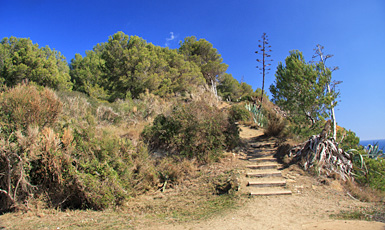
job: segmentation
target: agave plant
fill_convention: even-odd
[[[368,175],[368,169],[365,162],[364,158],[365,154],[361,154],[358,150],[354,149],[351,149],[346,152],[351,155],[352,160],[354,167],[355,165],[356,173],[351,173],[356,177],[360,176],[357,174]]]
[[[384,154],[383,149],[380,149],[379,146],[378,142],[373,145],[369,144],[365,149],[366,152],[368,157],[377,160],[379,158],[385,158],[385,152]]]
[[[253,105],[250,103],[245,105],[246,109],[250,111],[252,114],[252,116],[255,124],[256,123],[259,127],[263,127],[264,125],[264,116],[262,112],[262,108],[258,109],[254,103]]]

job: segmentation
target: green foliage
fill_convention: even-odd
[[[108,92],[104,87],[107,83],[107,79],[103,75],[101,67],[104,63],[104,60],[100,58],[101,54],[95,51],[86,51],[86,56],[83,58],[80,54],[76,54],[74,59],[71,60],[70,71],[71,79],[74,85],[74,90],[85,93],[92,97],[104,100],[108,100]],[[98,50],[95,47],[94,50]]]
[[[244,82],[243,81],[240,85],[241,91],[241,99],[247,97],[255,97],[256,95],[255,91],[254,93],[252,87],[248,84]]]
[[[201,70],[201,72],[207,83],[207,84],[211,84],[216,82],[221,75],[227,71],[228,65],[222,63],[223,60],[221,56],[213,46],[213,45],[204,39],[197,40],[197,38],[193,36],[191,37],[186,37],[183,42],[181,42],[178,52],[186,57],[190,61],[195,63]]]
[[[239,103],[241,104],[236,104],[231,106],[229,113],[232,120],[237,121],[241,121],[246,122],[251,120],[251,118],[252,118],[250,113],[249,110],[248,111],[243,103]]]
[[[356,181],[362,184],[370,186],[372,188],[377,189],[383,191],[385,191],[385,160],[383,159],[378,159],[378,160],[357,154],[355,156],[354,165],[354,169],[355,177]]]
[[[89,208],[98,210],[121,204],[128,198],[155,188],[159,182],[159,176],[154,168],[154,162],[149,158],[147,149],[143,144],[139,143],[135,146],[128,140],[117,135],[105,128],[98,127],[99,121],[95,116],[99,104],[78,93],[70,92],[62,93],[62,103],[50,89],[37,90],[34,86],[22,85],[8,90],[2,93],[0,99],[2,109],[0,115],[0,179],[0,212],[21,208],[33,197],[44,201],[49,207],[68,208]]]
[[[349,152],[352,156],[352,160],[354,165],[354,174],[356,181],[361,184],[366,185],[374,189],[385,191],[385,162],[382,151],[378,149],[378,145],[370,145],[365,149],[361,146],[358,145],[359,141],[359,138],[355,136],[353,132],[349,131],[353,137],[349,139],[354,140],[349,142],[351,145],[348,147],[357,146],[357,148],[348,150],[348,154]]]
[[[261,88],[257,88],[255,91],[255,97],[260,98],[262,93],[262,89]],[[263,95],[264,101],[269,101],[269,97],[267,96],[265,91],[264,90]]]
[[[341,148],[345,151],[347,151],[351,149],[362,150],[362,148],[359,144],[360,140],[353,131],[349,130],[347,130],[344,128],[339,128],[337,131],[337,141],[341,140],[342,138],[342,141],[340,141],[339,146]]]
[[[259,107],[259,108],[254,104],[249,103],[251,104],[245,104],[246,109],[251,112],[254,123],[255,123],[260,127],[265,127],[267,122],[266,117],[264,115],[262,107]]]
[[[25,80],[38,85],[45,86],[56,89],[70,90],[72,87],[72,83],[70,82],[69,69],[65,57],[55,50],[51,50],[48,46],[41,48],[36,44],[33,44],[29,38],[19,38],[11,37],[9,38],[4,38],[0,43],[0,84],[4,83],[9,87],[15,86]]]
[[[385,158],[385,155],[382,149],[379,149],[379,144],[377,143],[373,145],[369,144],[366,148],[365,150],[369,158],[377,160],[380,158]]]
[[[291,121],[288,126],[288,128],[289,132],[296,135],[300,140],[304,139],[304,140],[309,138],[310,136],[320,134],[322,131],[324,127],[324,123],[325,124],[323,120],[321,120],[310,126],[304,125],[303,125],[293,122],[289,117],[289,121]]]
[[[147,127],[143,132],[143,137],[149,144],[151,148],[166,151],[169,155],[190,158],[194,158],[203,163],[215,160],[220,157],[224,148],[233,148],[237,145],[239,138],[239,131],[234,122],[228,119],[227,114],[214,107],[209,106],[203,102],[192,102],[191,104],[176,106],[170,116],[161,115],[157,116],[152,125]]]
[[[241,100],[245,100],[243,99],[248,98],[252,99],[250,98],[256,95],[253,91],[251,86],[244,82],[240,83],[234,78],[233,78],[231,74],[224,73],[224,74],[219,77],[219,83],[217,88],[218,90],[218,95],[222,97],[224,101],[225,100],[236,101]]]
[[[273,97],[272,101],[286,111],[288,111],[290,121],[296,126],[293,130],[296,134],[313,133],[313,131],[318,130],[319,122],[322,121],[329,116],[328,111],[330,108],[330,102],[337,97],[337,93],[327,94],[325,92],[325,87],[330,81],[330,75],[318,71],[320,64],[315,65],[306,63],[301,52],[296,50],[290,52],[290,54],[285,60],[285,66],[281,63],[277,66],[275,85],[274,84],[269,87]]]
[[[147,90],[151,93],[164,97],[177,93],[190,92],[197,87],[204,84],[205,81],[202,75],[201,70],[194,62],[186,61],[184,57],[175,50],[159,47],[147,42],[141,38],[136,36],[128,36],[122,32],[118,32],[110,37],[106,43],[99,44],[94,47],[93,51],[87,51],[84,58],[78,53],[71,62],[71,73],[72,80],[76,85],[76,89],[98,99],[113,101],[117,99],[126,99],[137,98]]]
[[[234,78],[233,78],[231,74],[225,74],[220,78],[218,87],[218,94],[225,100],[235,101],[241,97],[241,90],[239,82]]]

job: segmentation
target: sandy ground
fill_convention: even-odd
[[[332,230],[357,230],[361,229],[370,230],[385,230],[385,224],[379,222],[337,220],[329,218],[331,214],[336,214],[343,210],[351,210],[355,208],[368,206],[370,204],[354,200],[347,195],[342,186],[336,181],[329,181],[325,183],[305,174],[297,167],[295,166],[282,170],[282,174],[287,179],[288,187],[294,194],[289,196],[258,197],[246,198],[245,204],[234,210],[229,211],[221,216],[218,216],[207,220],[187,223],[157,226],[152,225],[150,229],[163,229],[172,230],[189,229],[193,230],[200,229],[233,229],[277,229]],[[246,139],[261,135],[262,131],[242,127],[241,137]]]

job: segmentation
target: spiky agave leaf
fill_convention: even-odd
[[[369,144],[367,147],[366,152],[369,158],[371,158],[377,160],[379,157],[384,158],[385,158],[385,155],[382,149],[379,148],[379,146],[378,142],[373,145]]]

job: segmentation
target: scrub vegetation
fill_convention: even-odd
[[[174,211],[166,210],[167,214],[174,213],[175,218],[201,218],[219,210],[236,206],[236,166],[222,167],[228,159],[228,151],[238,152],[242,147],[238,125],[242,124],[264,129],[264,135],[279,137],[281,145],[288,139],[302,141],[320,134],[336,103],[338,92],[330,89],[332,71],[325,67],[323,62],[307,63],[300,51],[291,51],[284,64],[279,63],[275,74],[276,80],[270,87],[272,95],[271,102],[262,89],[254,91],[246,82],[239,82],[230,74],[226,73],[227,67],[218,51],[208,41],[194,37],[186,37],[177,50],[156,46],[139,37],[117,32],[105,42],[97,44],[83,56],[78,54],[68,63],[60,52],[48,47],[40,47],[27,38],[4,38],[0,43],[0,213],[41,209],[50,210],[95,210],[126,209],[150,213],[154,216],[161,215],[161,208],[142,203],[135,206],[135,201],[144,196],[157,196],[169,190],[184,188],[183,192],[203,197],[198,203],[181,202],[177,195],[174,201],[182,203]],[[339,127],[332,127],[338,130],[333,142],[349,156],[353,166],[349,188],[353,191],[366,187],[379,191],[385,191],[385,167],[384,154],[375,145],[365,149],[358,145],[359,139],[352,131]],[[189,210],[194,205],[202,208]],[[351,193],[359,199],[360,193]],[[327,135],[321,139],[327,141]],[[152,212],[145,207],[156,210]]]

